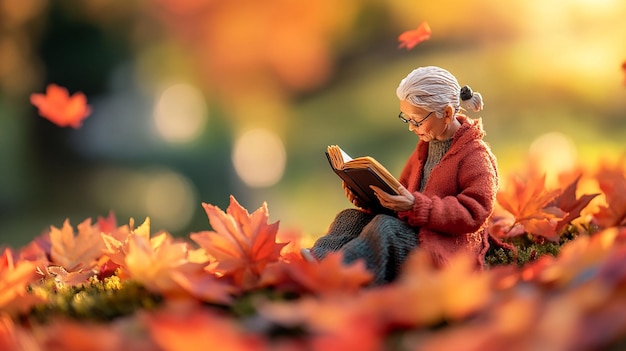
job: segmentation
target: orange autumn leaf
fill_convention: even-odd
[[[108,324],[100,324],[87,321],[79,321],[63,318],[58,318],[44,327],[39,328],[35,334],[39,343],[44,346],[39,350],[88,351],[107,351],[140,349],[131,343],[128,336],[133,334],[121,332],[122,328],[115,322]]]
[[[104,243],[100,235],[100,229],[98,225],[91,225],[91,219],[87,219],[77,226],[78,232],[75,237],[74,230],[70,224],[69,220],[66,219],[61,229],[51,226],[50,233],[51,250],[50,254],[51,258],[51,264],[54,266],[62,266],[67,272],[71,272],[80,270],[87,271],[94,268],[98,260],[102,255],[102,251],[104,247]]]
[[[29,261],[15,261],[15,256],[10,248],[6,248],[0,257],[0,310],[10,314],[24,312],[37,302],[41,302],[43,298],[27,292],[27,286],[37,278],[37,263]]]
[[[550,191],[545,188],[545,175],[538,177],[532,177],[524,181],[518,177],[512,177],[508,187],[498,193],[497,198],[498,204],[515,218],[511,228],[512,229],[519,225],[523,227],[525,231],[531,234],[542,236],[551,241],[559,241],[559,235],[556,231],[557,224],[567,213],[555,206],[550,205],[560,192],[560,190],[554,190]]]
[[[584,280],[594,278],[588,274],[595,270],[606,261],[612,251],[616,249],[616,240],[620,233],[618,229],[613,227],[594,234],[590,236],[584,235],[578,237],[574,240],[570,241],[563,245],[557,257],[549,265],[545,265],[535,272],[536,279],[542,283],[560,287],[564,286],[573,282],[580,283]]]
[[[215,272],[220,275],[230,277],[236,286],[244,289],[256,286],[259,282],[261,274],[267,265],[279,260],[281,250],[287,243],[278,243],[276,239],[278,228],[278,222],[267,224],[269,216],[266,202],[251,215],[231,195],[229,208],[224,212],[215,206],[203,203],[204,208],[209,219],[210,224],[214,231],[206,231],[190,234],[191,239],[200,245],[209,255],[215,259]]]
[[[71,96],[66,88],[53,84],[48,84],[45,94],[31,94],[30,99],[31,103],[38,108],[39,114],[53,123],[61,127],[65,127],[70,126],[74,128],[79,128],[83,120],[89,116],[91,112],[91,107],[87,104],[87,100],[85,96],[82,92],[78,92]]]
[[[102,238],[105,244],[104,254],[115,265],[119,266],[118,277],[136,279],[153,292],[172,295],[189,295],[203,301],[224,303],[230,301],[229,290],[211,274],[203,270],[209,259],[201,250],[193,250],[187,242],[173,239],[167,232],[161,232],[151,237],[150,230],[150,219],[146,218],[140,226],[134,229],[134,219],[129,222],[130,233],[124,238],[119,240],[111,235],[102,233]]]
[[[569,185],[568,185],[564,191],[554,199],[554,205],[568,214],[565,217],[559,221],[555,229],[557,232],[561,232],[567,225],[580,216],[581,211],[589,204],[589,202],[599,195],[598,193],[594,194],[587,194],[583,195],[579,198],[576,197],[576,192],[578,183],[582,175],[580,175]]]
[[[422,22],[417,29],[405,31],[398,36],[398,40],[400,43],[398,47],[401,48],[406,47],[407,50],[410,50],[418,44],[424,41],[429,39],[431,35],[431,29],[427,22]]]
[[[257,335],[250,333],[246,333],[232,320],[214,313],[200,305],[192,304],[181,304],[177,305],[166,305],[164,309],[150,313],[146,313],[141,316],[147,327],[148,332],[160,350],[168,351],[189,350],[230,350],[235,351],[264,350],[264,340]]]
[[[416,250],[407,260],[397,283],[386,293],[387,311],[394,321],[403,325],[432,325],[444,321],[460,320],[469,316],[489,304],[492,292],[492,277],[487,272],[476,270],[475,258],[462,253],[453,256],[445,268],[441,269],[435,266],[429,253],[423,250]]]
[[[624,78],[623,83],[626,87],[626,62],[625,60],[622,64],[621,69],[622,67],[623,76]]]
[[[177,274],[188,275],[202,274],[205,263],[193,262],[189,260],[190,246],[187,242],[175,239],[166,232],[162,232],[152,238],[142,235],[129,235],[128,240],[125,244],[124,261],[121,266],[128,272],[130,278],[138,281],[148,289],[156,293],[178,295],[186,291],[177,281]],[[149,232],[149,217],[140,228]]]
[[[8,314],[0,314],[0,350],[9,351],[23,351],[28,350],[37,351],[42,350],[38,344],[32,332],[28,329],[22,326],[21,323],[15,321]]]
[[[348,265],[343,262],[343,254],[340,252],[333,252],[328,254],[325,258],[317,262],[307,262],[302,259],[298,260],[295,259],[283,266],[287,274],[292,281],[296,282],[307,291],[322,295],[333,294],[349,294],[357,291],[372,281],[373,276],[366,268],[364,261],[360,260]]]
[[[146,218],[143,224],[136,228],[135,227],[135,223],[132,217],[127,228],[128,232],[124,235],[114,235],[111,233],[102,232],[101,235],[105,248],[103,249],[103,253],[110,261],[119,266],[125,266],[125,259],[128,252],[129,240],[130,236],[141,236],[150,241],[150,219]]]
[[[361,350],[365,351],[384,350],[384,336],[388,302],[380,299],[379,290],[368,290],[362,294],[340,295],[318,297],[309,295],[293,301],[276,301],[260,304],[259,313],[263,318],[283,326],[304,328],[310,337],[297,350],[317,350],[324,351],[347,350]]]
[[[596,179],[601,190],[605,196],[606,202],[606,206],[600,206],[599,210],[593,214],[594,219],[601,228],[608,228],[614,226],[621,226],[626,225],[626,177],[622,165],[622,161],[615,165],[603,164],[600,168],[596,175]]]

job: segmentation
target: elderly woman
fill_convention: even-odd
[[[478,112],[483,108],[482,96],[466,86],[462,88],[451,73],[439,67],[429,66],[415,69],[399,83],[396,93],[401,105],[399,119],[408,125],[408,130],[418,136],[419,140],[402,171],[399,180],[403,187],[399,189],[399,195],[392,195],[374,187],[377,196],[383,206],[392,210],[395,215],[374,213],[360,204],[357,199],[344,184],[346,195],[359,209],[347,209],[340,212],[330,226],[327,234],[319,238],[310,250],[304,249],[302,253],[306,260],[322,260],[328,252],[342,250],[346,264],[362,258],[374,276],[373,285],[384,284],[395,279],[408,255],[417,247],[427,251],[437,267],[444,267],[450,257],[460,252],[466,252],[475,257],[476,267],[482,269],[488,245],[486,223],[492,212],[498,185],[497,162],[489,147],[483,140],[484,133],[480,119],[474,120],[463,114],[461,107]]]

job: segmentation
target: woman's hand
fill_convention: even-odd
[[[343,180],[342,182],[342,186],[344,190],[345,195],[352,204],[359,208],[366,209],[367,209],[358,199],[346,184]]]
[[[379,200],[381,204],[385,207],[395,211],[406,211],[412,209],[414,205],[415,199],[414,195],[402,186],[398,190],[400,195],[394,195],[390,194],[375,186],[370,186],[374,191],[376,196]]]

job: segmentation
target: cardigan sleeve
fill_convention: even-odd
[[[415,169],[418,164],[419,160],[419,153],[417,147],[409,157],[402,171],[398,180],[404,187],[408,189],[411,177],[415,175],[411,174],[416,171]]]
[[[492,212],[498,185],[497,168],[494,157],[484,143],[480,142],[469,146],[460,161],[452,159],[447,162],[459,162],[451,166],[459,168],[457,181],[461,190],[458,194],[444,197],[429,195],[418,192],[413,193],[416,198],[414,208],[408,211],[404,211],[398,214],[400,218],[407,220],[410,225],[428,228],[440,232],[450,234],[463,234],[477,231],[486,221]]]

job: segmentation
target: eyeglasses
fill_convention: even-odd
[[[409,123],[409,122],[416,127],[420,127],[423,123],[433,112],[432,110],[431,112],[422,119],[420,121],[416,121],[408,117],[404,112],[400,112],[398,116],[398,117],[401,121],[405,123]]]

